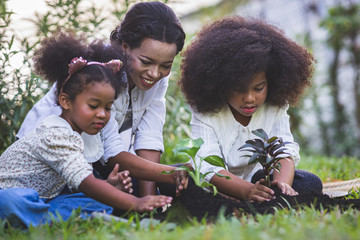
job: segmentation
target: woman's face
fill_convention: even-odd
[[[171,44],[148,38],[145,38],[141,43],[140,47],[131,49],[129,48],[128,44],[124,43],[122,45],[123,49],[124,49],[128,59],[127,60],[128,67],[126,71],[130,90],[136,85],[139,89],[144,90],[148,90],[158,81],[169,74],[171,70],[172,64],[177,53],[177,46],[175,43],[171,43]]]
[[[236,120],[246,127],[250,121],[251,117],[265,102],[267,96],[267,92],[268,88],[266,75],[264,71],[254,75],[250,82],[248,89],[242,93],[234,92],[228,100],[229,105],[232,112]]]

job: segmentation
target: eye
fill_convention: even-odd
[[[92,109],[96,109],[97,107],[97,106],[89,104],[87,105]]]
[[[262,87],[256,87],[255,89],[256,91],[260,91],[264,89],[265,86],[260,86]]]
[[[147,60],[140,59],[141,63],[145,65],[148,65],[152,63],[149,61],[145,61]]]
[[[162,67],[166,69],[171,69],[172,65],[163,65]]]
[[[110,105],[105,106],[106,111],[111,111],[112,104],[108,104]]]

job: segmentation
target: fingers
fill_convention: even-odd
[[[128,170],[126,170],[119,173],[118,174],[118,178],[121,183],[123,187],[122,188],[123,190],[129,193],[132,193],[133,191],[132,187],[133,185],[131,177],[128,175],[130,174]]]
[[[130,187],[128,187],[127,192],[131,194],[132,192],[133,194],[133,189]]]
[[[132,185],[133,187],[133,182],[132,184],[131,180],[125,184],[124,185],[124,191],[129,192],[127,193],[132,193],[133,192]]]
[[[171,203],[172,201],[172,197],[161,195],[152,196],[154,195],[149,195],[141,198],[139,198],[138,205],[135,209],[135,210],[141,212],[154,210],[152,209],[156,208],[161,207]]]
[[[123,171],[118,174],[119,178],[119,179],[123,180],[124,185],[125,183],[124,179],[125,180],[127,181],[125,182],[131,181],[131,177],[129,176],[130,174],[128,170],[125,170]]]
[[[182,190],[186,188],[188,183],[188,173],[185,171],[176,171],[172,174],[174,174],[176,189],[176,196],[179,196],[181,191]]]
[[[119,164],[116,164],[113,169],[109,175],[109,177],[112,176],[112,177],[116,177],[117,173],[118,175],[119,168]]]
[[[125,171],[122,171],[119,173],[123,178],[127,178],[130,174],[131,173],[127,170],[123,170]]]
[[[263,202],[264,201],[269,201],[275,198],[274,194],[275,194],[273,190],[263,185],[264,181],[262,178],[261,180],[255,183],[251,189],[249,195],[248,194],[248,199],[251,201]]]
[[[292,196],[298,195],[298,191],[297,193],[289,184],[286,183],[281,182],[277,183],[278,188],[280,188],[283,194],[287,195]]]

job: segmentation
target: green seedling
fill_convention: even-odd
[[[201,138],[193,139],[188,138],[180,141],[180,143],[176,145],[173,151],[175,155],[187,155],[194,168],[190,168],[190,167],[186,165],[179,166],[175,170],[169,171],[164,171],[161,173],[170,174],[176,171],[187,171],[188,175],[194,180],[194,184],[202,188],[211,187],[215,196],[218,192],[216,186],[212,184],[205,181],[205,178],[208,174],[213,173],[220,177],[225,177],[226,179],[230,179],[230,177],[211,171],[210,172],[202,173],[200,171],[202,162],[205,161],[215,166],[222,167],[225,169],[225,165],[223,160],[220,156],[213,155],[205,157],[199,157],[200,160],[198,165],[195,160],[195,157],[201,146],[204,142]]]
[[[247,151],[253,153],[250,155],[243,155],[250,158],[248,164],[253,164],[257,162],[260,163],[263,169],[265,177],[265,185],[270,188],[271,184],[270,179],[270,174],[273,169],[280,172],[281,165],[280,160],[290,156],[290,155],[286,153],[286,149],[284,146],[291,142],[284,142],[281,137],[276,137],[276,136],[269,138],[268,134],[262,129],[258,129],[251,132],[260,138],[259,140],[258,138],[251,140],[247,140],[244,145],[239,148],[240,151]]]

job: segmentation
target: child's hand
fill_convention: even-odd
[[[132,193],[133,191],[132,186],[131,177],[129,177],[129,171],[126,170],[121,172],[117,172],[119,171],[119,166],[117,163],[114,168],[107,178],[107,182],[114,186],[115,187],[120,190],[128,193]]]
[[[248,194],[248,200],[251,201],[263,202],[264,201],[269,201],[275,198],[274,194],[275,194],[273,190],[269,188],[264,185],[265,181],[264,179],[261,179],[253,185],[253,186]]]
[[[172,201],[172,197],[170,197],[162,195],[147,195],[147,196],[139,198],[138,197],[134,207],[134,211],[142,213],[142,212],[151,211],[155,208],[161,207],[171,203]]]
[[[282,193],[286,195],[293,196],[298,195],[298,191],[297,193],[289,184],[283,182],[279,182],[276,180],[274,180],[272,184],[272,185],[276,186],[281,189]]]

